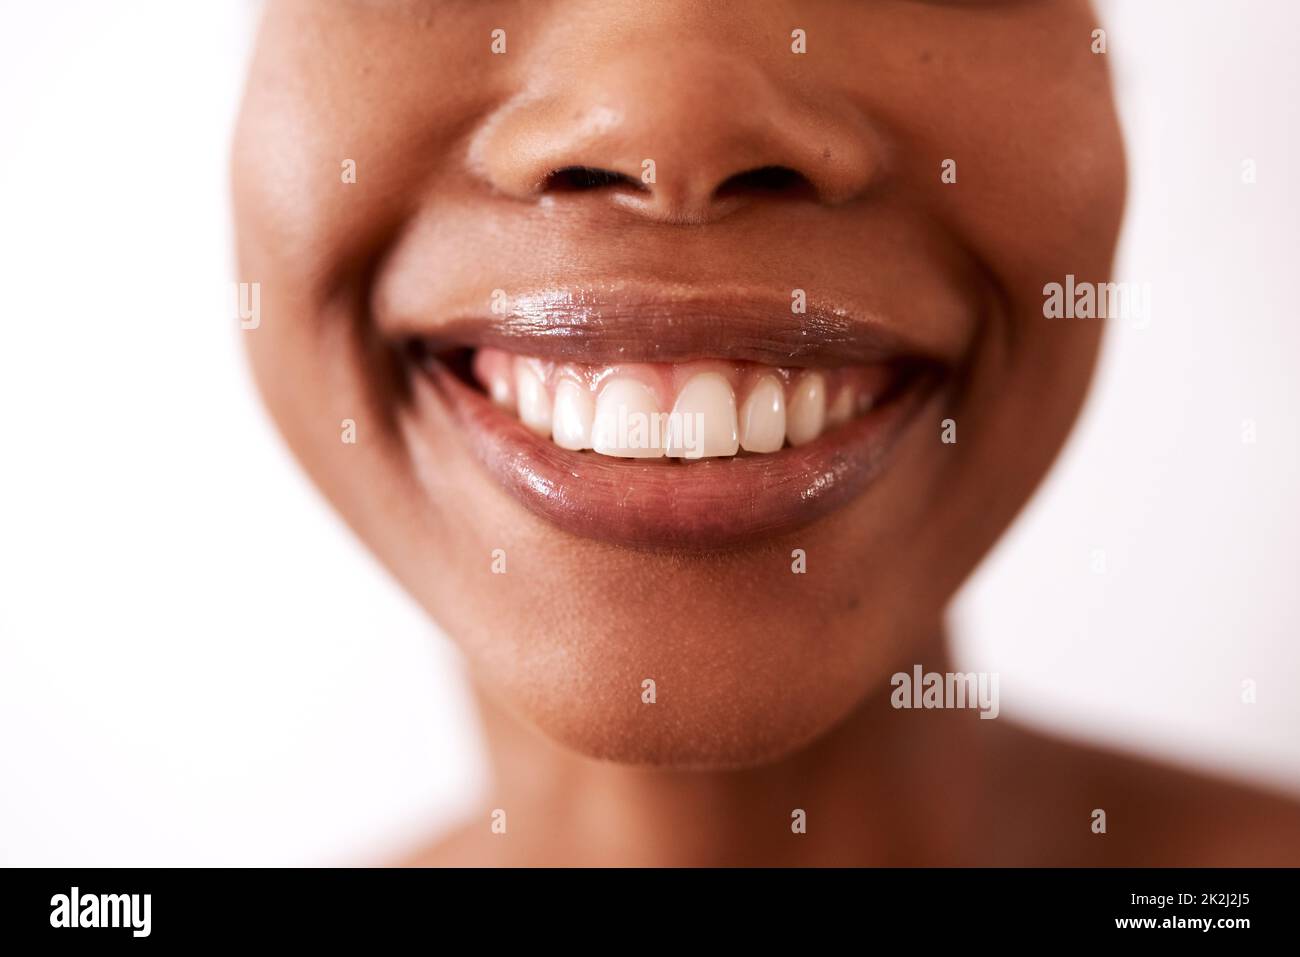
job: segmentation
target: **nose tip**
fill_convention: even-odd
[[[865,117],[832,96],[802,97],[752,63],[718,58],[715,50],[692,55],[677,50],[668,66],[645,55],[600,66],[505,104],[483,124],[471,147],[474,165],[497,191],[519,199],[561,202],[599,198],[645,219],[673,223],[708,223],[754,203],[791,199],[835,205],[861,195],[877,177],[880,167],[874,131]]]

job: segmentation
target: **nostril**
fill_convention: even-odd
[[[714,193],[717,198],[758,194],[784,195],[793,198],[815,198],[816,190],[812,183],[796,170],[781,166],[765,166],[731,176],[720,185]]]
[[[553,171],[547,175],[542,184],[543,191],[552,192],[577,192],[612,187],[629,187],[641,189],[641,184],[627,175],[612,170],[580,166],[570,166]]]

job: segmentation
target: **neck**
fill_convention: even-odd
[[[798,752],[759,768],[719,771],[648,769],[591,760],[563,749],[502,711],[480,692],[479,698],[497,777],[489,801],[507,812],[509,841],[493,842],[499,853],[519,863],[598,865],[876,865],[949,862],[967,857],[987,790],[987,764],[983,759],[983,723],[970,710],[895,710],[886,684],[884,692],[868,698],[838,726]],[[919,659],[928,671],[951,671],[942,641],[936,640]],[[805,831],[796,833],[797,811],[803,811]]]

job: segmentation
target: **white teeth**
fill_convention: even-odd
[[[822,432],[826,416],[826,399],[824,378],[819,372],[805,374],[795,385],[788,405],[786,433],[791,446],[803,445],[817,438]]]
[[[725,377],[715,372],[704,372],[691,378],[679,394],[669,420],[667,456],[694,459],[706,457],[734,456],[739,448],[736,403],[731,386]]]
[[[560,447],[571,450],[592,449],[592,432],[595,404],[589,389],[583,384],[568,378],[563,378],[556,387],[552,424],[552,439]]]
[[[506,354],[489,349],[476,351],[473,360],[473,368],[475,376],[486,385],[488,393],[494,403],[501,407],[514,412],[516,408],[514,384],[514,360]]]
[[[778,378],[770,375],[762,377],[755,385],[743,405],[740,414],[740,446],[749,452],[766,453],[778,451],[784,443],[786,430],[786,414],[784,390]]]
[[[529,430],[542,437],[549,437],[551,433],[552,417],[551,400],[539,373],[524,360],[518,360],[515,364],[515,387],[517,395],[518,414],[521,421]]]
[[[634,458],[662,457],[665,453],[665,429],[655,396],[647,386],[635,379],[624,377],[614,377],[605,384],[596,401],[592,438],[593,449],[598,453],[617,457]]]
[[[471,356],[470,374],[493,401],[511,411],[529,431],[569,451],[593,450],[604,455],[634,459],[668,457],[687,460],[735,456],[741,452],[771,454],[787,446],[802,446],[872,410],[896,379],[886,365],[827,370],[781,368],[709,358],[673,365],[661,363],[624,363],[616,364],[560,363],[484,347]]]
[[[835,399],[829,406],[826,413],[826,423],[828,427],[841,425],[849,421],[853,414],[853,397],[849,388],[841,387],[837,393]]]
[[[489,389],[490,396],[494,403],[504,408],[511,409],[516,408],[513,383],[508,376],[501,374],[494,374],[491,378]]]

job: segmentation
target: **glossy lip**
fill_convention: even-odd
[[[433,353],[452,347],[491,346],[537,358],[589,362],[677,362],[703,358],[742,360],[780,366],[817,366],[867,364],[908,356],[954,367],[969,344],[969,330],[957,329],[942,341],[924,341],[901,323],[866,308],[810,301],[801,313],[792,313],[790,295],[747,289],[704,293],[688,287],[649,288],[634,283],[614,283],[574,289],[511,292],[503,315],[484,310],[446,315],[437,320],[401,314],[377,303],[375,313],[380,333],[393,342],[418,339]]]
[[[422,362],[414,386],[416,414],[422,423],[436,422],[430,402],[451,410],[480,462],[510,494],[530,511],[575,534],[629,547],[668,549],[724,549],[803,527],[842,506],[864,491],[885,467],[896,440],[936,390],[937,377],[921,376],[892,401],[864,416],[829,431],[810,444],[769,454],[711,459],[687,463],[669,459],[633,460],[565,450],[535,435],[435,358]]]

